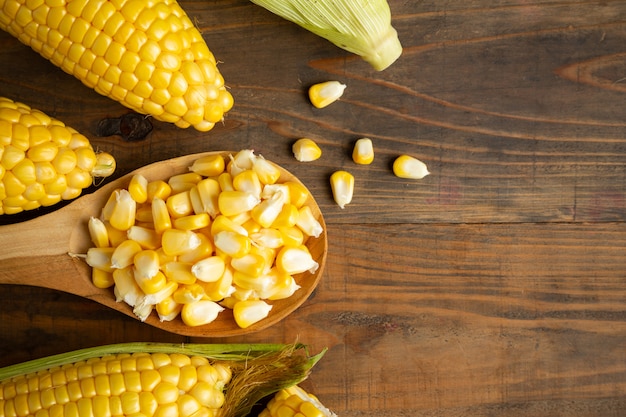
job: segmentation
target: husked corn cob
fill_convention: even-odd
[[[204,345],[194,344],[184,345],[140,343],[129,343],[90,348],[44,358],[0,369],[0,416],[5,417],[109,417],[113,416],[194,417],[240,417],[248,414],[253,405],[262,398],[306,379],[311,369],[324,353],[313,356],[306,354],[304,345]]]
[[[265,409],[259,415],[259,417],[282,417],[286,416],[319,417],[335,417],[337,415],[323,405],[316,396],[307,392],[297,385],[278,391],[268,403]]]
[[[11,34],[63,70],[79,79],[83,84],[139,113],[150,115],[159,120],[173,123],[182,128],[192,126],[201,131],[209,131],[233,105],[233,98],[225,88],[223,78],[217,68],[215,59],[198,30],[176,0],[119,0],[47,0],[32,2],[17,0],[3,0],[0,4],[0,28]]]
[[[95,178],[103,178],[111,175],[115,168],[115,159],[109,154],[95,152],[87,138],[72,128],[38,110],[31,108],[25,104],[0,97],[0,214],[13,214],[43,206],[50,206],[62,200],[69,200],[78,197],[84,189],[92,185]]]
[[[116,299],[128,303],[140,319],[144,320],[155,310],[161,320],[172,320],[179,316],[189,327],[209,324],[226,308],[232,309],[236,324],[244,329],[267,317],[272,309],[271,301],[289,298],[299,289],[298,276],[304,272],[315,273],[319,266],[305,245],[306,239],[319,237],[324,228],[305,201],[310,197],[307,189],[296,181],[278,182],[274,165],[249,150],[244,150],[233,155],[228,163],[207,158],[191,163],[190,172],[151,182],[136,174],[129,182],[130,191],[123,188],[116,190],[103,208],[100,218],[91,218],[87,227],[94,246],[87,251],[86,261],[93,269],[94,285],[100,287],[113,286]],[[230,177],[223,188],[218,178],[225,174]],[[118,239],[119,232],[126,235]]]

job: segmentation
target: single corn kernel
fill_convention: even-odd
[[[236,258],[232,258],[230,263],[234,270],[238,271],[242,273],[255,278],[261,276],[265,270],[266,267],[265,258],[258,254],[254,253],[249,253],[241,257]]]
[[[115,228],[119,230],[127,230],[135,223],[136,203],[132,198],[129,192],[124,189],[115,191],[115,200],[109,220],[110,224]]]
[[[292,181],[288,181],[284,183],[289,189],[290,202],[297,208],[299,209],[305,204],[309,197],[309,193],[305,186],[298,182]]]
[[[155,196],[152,201],[151,207],[154,226],[155,232],[158,234],[162,234],[164,231],[172,228],[172,223],[171,219],[167,205],[165,201],[159,197]]]
[[[239,224],[235,222],[230,218],[226,216],[222,215],[218,215],[211,224],[211,228],[210,232],[213,236],[217,234],[222,231],[231,231],[244,236],[248,236],[249,234],[247,230],[244,226]]]
[[[225,167],[225,163],[224,158],[220,155],[209,155],[195,160],[189,168],[189,170],[205,177],[216,177],[224,171]]]
[[[283,194],[279,192],[272,195],[270,198],[263,200],[252,209],[250,214],[253,220],[257,222],[261,227],[267,228],[271,226],[277,218],[281,212],[284,204]]]
[[[184,285],[194,284],[196,282],[196,278],[191,271],[192,263],[173,261],[166,263],[162,265],[161,269],[167,278],[172,281]]]
[[[280,178],[281,173],[277,166],[260,155],[253,159],[253,163],[252,168],[254,172],[256,172],[260,180],[264,184],[273,184],[277,182]]]
[[[137,203],[141,204],[147,201],[148,197],[148,193],[147,189],[148,181],[144,176],[140,174],[135,174],[131,179],[128,188],[128,190],[131,196]]]
[[[130,239],[123,242],[115,248],[111,258],[111,268],[124,268],[129,266],[133,264],[135,256],[136,255],[143,250],[139,243]]]
[[[353,149],[352,158],[355,163],[364,165],[368,165],[372,163],[374,159],[374,152],[372,140],[368,138],[362,138],[357,140],[355,144]]]
[[[244,170],[233,177],[233,186],[236,191],[242,191],[251,194],[259,199],[261,194],[262,189],[262,185],[260,180],[256,172],[252,170]]]
[[[223,172],[223,173],[219,175],[217,179],[218,183],[220,186],[221,191],[233,191],[234,189],[233,185],[232,184],[232,175],[228,172]]]
[[[110,272],[106,271],[96,268],[92,268],[92,281],[94,285],[98,288],[104,289],[105,288],[109,288],[114,285],[113,274]]]
[[[181,318],[186,325],[194,327],[211,323],[217,318],[218,314],[225,309],[213,301],[205,300],[201,300],[195,302],[187,303],[183,305],[181,313]]]
[[[116,162],[113,156],[106,152],[98,152],[96,155],[96,163],[91,171],[91,175],[95,178],[105,178],[111,176],[114,172],[116,168]]]
[[[200,241],[200,244],[194,249],[177,256],[177,261],[183,262],[194,263],[209,256],[211,256],[214,250],[213,244],[210,238],[206,234],[199,230],[196,234]]]
[[[285,227],[290,227],[295,225],[298,217],[298,208],[294,205],[290,203],[285,203],[279,214],[270,227],[276,228]]]
[[[303,244],[304,240],[304,234],[300,228],[296,226],[292,226],[290,227],[280,227],[278,230],[281,232],[284,246],[299,246]]]
[[[166,278],[164,274],[159,270],[155,275],[151,277],[144,275],[135,268],[134,271],[134,277],[139,287],[146,295],[155,294],[165,288],[168,283]],[[155,304],[154,302],[149,304]]]
[[[172,218],[187,216],[193,214],[193,208],[191,202],[189,189],[181,192],[174,194],[167,198],[166,203],[168,210]]]
[[[172,296],[177,303],[181,304],[185,304],[198,301],[204,299],[206,295],[203,287],[197,284],[190,284],[186,285],[183,285],[176,290]]]
[[[170,186],[165,181],[161,180],[157,180],[151,181],[147,184],[147,201],[152,202],[154,198],[159,198],[165,201],[171,195],[172,191]]]
[[[161,245],[161,236],[153,229],[146,227],[135,225],[130,227],[126,233],[126,238],[134,241],[138,243],[144,249],[149,249],[154,250],[158,249]]]
[[[253,243],[258,247],[266,248],[271,249],[276,249],[284,245],[284,239],[283,234],[280,230],[272,228],[262,228],[257,231],[249,235]]]
[[[217,281],[210,283],[206,283],[203,285],[208,299],[214,301],[219,301],[225,298],[230,296],[235,290],[232,284],[233,282],[233,274],[231,268],[226,268],[224,272],[221,277]]]
[[[196,186],[190,190],[190,197],[193,210],[196,214],[203,213],[208,213],[211,218],[215,218],[219,214],[218,199],[220,192],[220,186],[217,180],[210,178],[205,178],[196,184]]]
[[[331,175],[330,180],[333,197],[335,201],[339,206],[342,209],[352,201],[354,188],[354,176],[346,171],[336,171]]]
[[[87,252],[85,260],[87,264],[93,268],[101,269],[101,270],[109,272],[113,272],[113,269],[111,265],[111,258],[115,248],[109,247],[102,247],[100,248],[89,248]]]
[[[135,269],[135,275],[143,277],[151,278],[155,276],[159,273],[160,267],[160,262],[159,257],[156,251],[152,250],[141,250],[135,254],[133,258],[133,261]]]
[[[123,301],[132,307],[138,304],[145,295],[140,288],[134,278],[132,268],[128,267],[129,268],[117,269],[113,270],[113,277],[115,284],[114,291],[117,302]]]
[[[172,296],[166,298],[156,305],[156,310],[159,317],[160,321],[169,321],[174,320],[178,316],[182,309],[182,304],[176,303]]]
[[[300,162],[309,162],[314,161],[320,158],[322,154],[321,148],[312,139],[306,138],[301,138],[294,142],[292,146],[292,151],[296,160]]]
[[[94,217],[90,217],[88,224],[88,228],[90,236],[92,243],[97,247],[105,247],[109,246],[109,239],[108,232],[106,226],[102,220],[98,218]]]
[[[166,255],[177,256],[196,248],[201,244],[201,240],[198,238],[197,234],[192,231],[173,229],[166,229],[162,235],[161,244],[163,251]]]
[[[219,211],[226,216],[234,216],[250,210],[256,206],[259,202],[259,198],[252,194],[242,191],[232,190],[234,191],[222,191],[218,198],[218,203]]]
[[[251,241],[249,237],[227,230],[225,231],[221,231],[214,235],[214,243],[215,247],[225,254],[232,257],[239,257],[243,256],[249,252],[251,247]]]
[[[319,237],[323,231],[323,227],[319,221],[315,217],[310,207],[308,206],[303,206],[299,211],[298,219],[296,222],[296,226],[300,228],[306,235],[315,237]]]
[[[314,85],[309,88],[309,97],[312,104],[317,108],[323,108],[338,100],[343,94],[346,87],[347,86],[337,81],[326,81],[328,82],[319,83]]]
[[[276,266],[282,271],[290,275],[294,275],[308,271],[313,274],[318,269],[319,265],[312,257],[306,246],[292,247],[285,246],[279,251],[276,257]]]
[[[247,301],[240,301],[236,303],[233,308],[233,315],[238,326],[242,328],[246,328],[262,320],[268,316],[272,308],[272,306],[261,300],[249,300]]]
[[[192,172],[182,174],[174,175],[168,179],[168,185],[172,188],[172,193],[175,194],[179,193],[183,191],[187,191],[197,184],[202,178],[202,176],[196,173]]]
[[[393,172],[397,177],[409,179],[421,179],[430,174],[425,163],[411,156],[407,155],[401,155],[394,161],[393,166]]]
[[[196,230],[204,228],[210,226],[210,216],[206,213],[199,213],[177,218],[175,218],[173,226],[178,229],[185,230]]]
[[[214,282],[220,279],[224,273],[226,265],[225,264],[224,259],[218,256],[211,256],[197,262],[192,265],[191,270],[192,275],[202,282]]]

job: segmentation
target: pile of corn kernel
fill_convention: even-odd
[[[99,288],[113,287],[116,300],[127,302],[140,319],[145,320],[155,309],[161,321],[172,320],[179,316],[188,327],[209,324],[226,308],[232,309],[237,326],[245,328],[267,317],[272,307],[267,301],[288,298],[301,288],[294,277],[306,271],[314,273],[319,266],[304,243],[308,237],[319,237],[324,229],[306,202],[311,195],[301,183],[294,181],[279,182],[281,172],[277,166],[250,150],[243,150],[228,158],[215,154],[198,159],[189,168],[189,172],[175,175],[166,180],[149,181],[141,175],[133,175],[127,189],[118,189],[113,192],[98,218],[92,217],[89,222],[89,232],[94,246],[86,253],[86,261],[92,268],[92,282]]]

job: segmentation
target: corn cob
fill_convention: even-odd
[[[246,328],[268,316],[272,308],[271,301],[289,298],[299,289],[298,276],[305,272],[315,273],[319,266],[305,244],[305,238],[320,236],[324,227],[305,203],[310,193],[300,183],[289,181],[279,184],[274,165],[248,149],[230,156],[229,162],[207,158],[191,163],[190,172],[152,181],[135,176],[130,180],[129,189],[117,189],[103,208],[100,217],[90,219],[88,229],[94,246],[85,253],[86,262],[93,268],[93,283],[97,286],[113,286],[116,299],[128,303],[140,319],[144,320],[155,310],[161,320],[172,320],[179,316],[187,326],[199,326],[211,323],[226,308],[232,309],[235,322],[240,328]],[[226,189],[216,179],[227,173],[230,179]],[[109,237],[121,232],[127,235],[119,241]],[[198,172],[210,173],[212,177],[206,177]]]
[[[274,395],[259,415],[259,417],[336,417],[336,414],[327,408],[320,402],[318,398],[296,385],[282,390],[281,390]]]
[[[141,416],[150,417],[237,417],[247,415],[251,408],[262,398],[307,379],[311,369],[323,355],[324,351],[314,356],[309,356],[304,345],[224,345],[128,343],[90,348],[44,358],[0,369],[0,417],[137,417]]]
[[[215,59],[198,30],[175,0],[155,0],[151,1],[133,0],[48,0],[32,2],[17,0],[0,0],[0,28],[8,32],[69,74],[73,75],[89,87],[139,113],[149,115],[159,120],[173,123],[182,128],[192,126],[201,131],[209,131],[233,105],[233,98],[225,88],[223,78],[217,68]]]
[[[103,178],[112,174],[115,168],[115,160],[109,153],[95,153],[88,139],[70,127],[36,109],[32,109],[25,104],[0,97],[0,214],[13,214],[43,206],[50,206],[62,200],[68,200],[78,197],[84,189],[92,185],[94,178]]]

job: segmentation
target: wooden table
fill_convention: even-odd
[[[88,89],[4,33],[0,34],[0,93],[51,114],[89,136],[97,147],[116,155],[119,175],[150,162],[200,151],[252,148],[297,174],[316,196],[328,223],[329,253],[324,279],[312,297],[287,320],[259,334],[227,339],[192,339],[159,331],[98,305],[57,291],[6,285],[0,292],[0,366],[83,347],[129,341],[200,342],[306,342],[315,349],[330,348],[305,385],[341,416],[622,416],[626,407],[626,54],[626,1],[390,1],[394,24],[405,47],[403,56],[389,69],[377,73],[358,58],[245,0],[198,1],[180,0],[183,7],[197,21],[237,102],[223,124],[206,134],[157,122],[146,140],[130,143],[118,137],[96,138],[95,127],[100,118],[125,114],[124,107]],[[312,107],[305,96],[309,84],[336,79],[348,86],[341,101],[321,111]],[[355,200],[342,211],[332,200],[328,175],[342,167],[356,176]],[[432,174],[420,181],[394,178],[389,167],[395,157],[406,152],[426,162]],[[323,149],[323,158],[313,163],[297,163],[289,149],[294,140],[305,136],[315,139]],[[377,157],[371,166],[357,166],[349,159],[353,142],[362,136],[373,139]]]

